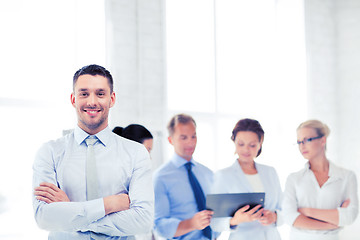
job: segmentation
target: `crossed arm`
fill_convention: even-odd
[[[126,236],[149,231],[152,224],[151,202],[146,201],[139,203],[130,203],[129,199],[129,195],[125,194],[113,195],[98,199],[82,202],[70,202],[65,192],[54,185],[50,183],[42,183],[34,192],[36,199],[34,202],[35,210],[35,217],[40,227],[50,231],[57,231],[76,232],[74,231],[86,232],[90,231],[111,236]]]
[[[48,203],[48,204],[58,202],[71,202],[65,192],[53,184],[45,182],[39,184],[39,187],[34,188],[34,194],[38,200]],[[108,196],[103,198],[105,214],[106,215],[116,212],[127,210],[130,208],[130,200],[128,194],[120,194],[118,195],[114,195]]]
[[[80,202],[71,202],[69,198],[65,192],[57,186],[56,174],[54,171],[54,164],[51,158],[51,154],[45,149],[39,153],[33,166],[34,174],[33,185],[34,189],[33,206],[37,223],[40,228],[50,231],[79,232],[92,232],[102,234],[109,236],[127,236],[146,232],[151,229],[153,221],[153,193],[151,181],[151,172],[150,161],[145,148],[143,153],[140,151],[134,166],[130,181],[127,186],[128,194],[116,194],[93,200]]]
[[[347,180],[343,184],[347,188],[342,190],[342,194],[347,198],[339,207],[331,209],[307,208],[298,208],[298,201],[296,197],[296,188],[295,186],[298,181],[295,177],[289,177],[287,181],[284,196],[283,206],[284,216],[288,223],[288,224],[300,229],[319,230],[330,230],[339,228],[340,226],[344,226],[350,224],[355,220],[358,213],[358,209],[357,186],[355,174],[349,173]]]
[[[307,208],[299,208],[298,211],[300,214],[296,219],[293,225],[295,227],[303,229],[324,230],[329,230],[338,228],[339,222],[339,213],[337,209],[327,209]],[[341,208],[346,208],[350,205],[350,200],[348,199],[342,203]]]

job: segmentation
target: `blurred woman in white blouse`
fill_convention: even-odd
[[[326,144],[330,131],[326,125],[317,120],[310,120],[300,124],[297,130],[297,142],[300,152],[304,158],[308,160],[303,169],[288,176],[286,184],[282,208],[285,220],[291,227],[290,240],[339,240],[339,232],[341,228],[354,222],[358,214],[358,206],[357,183],[355,174],[351,171],[338,167],[327,159],[326,154]]]

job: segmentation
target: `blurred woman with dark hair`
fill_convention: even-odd
[[[122,137],[135,141],[144,145],[147,149],[149,153],[151,152],[153,145],[153,137],[149,130],[144,127],[144,126],[137,124],[131,124],[124,128],[118,126],[113,129],[113,132]]]
[[[254,159],[260,155],[264,138],[264,132],[259,122],[252,119],[241,119],[234,127],[231,138],[235,145],[235,149],[238,156],[237,160],[229,167],[218,171],[215,175],[214,193],[236,193],[265,192],[265,202],[264,209],[260,209],[261,205],[257,205],[250,210],[248,205],[237,210],[233,217],[223,218],[215,218],[211,225],[215,231],[233,230],[230,235],[229,239],[246,240],[277,240],[281,239],[276,227],[280,221],[279,213],[280,211],[282,192],[277,173],[273,167],[268,166],[256,163]]]
[[[127,139],[132,140],[144,145],[148,151],[150,155],[150,153],[153,147],[153,136],[148,129],[147,130],[144,126],[137,124],[131,124],[124,128],[119,126],[115,127],[112,131],[116,134]],[[156,239],[154,234],[152,230],[151,232],[144,234],[139,234],[134,236],[136,240],[154,240]]]

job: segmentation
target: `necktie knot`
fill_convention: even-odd
[[[189,171],[191,171],[192,167],[192,163],[190,162],[189,162],[185,164],[186,169]]]
[[[87,145],[88,146],[92,146],[97,142],[97,138],[91,136],[86,139],[85,140],[85,141]]]

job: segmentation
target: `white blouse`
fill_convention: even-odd
[[[348,225],[354,222],[358,214],[358,206],[357,183],[355,174],[351,171],[338,167],[330,162],[329,167],[329,178],[322,187],[320,187],[313,172],[311,171],[309,163],[305,163],[305,168],[289,175],[286,183],[282,207],[285,222],[291,226],[300,214],[298,208],[338,209],[339,213],[339,228],[334,230],[302,230],[292,227],[290,237],[291,240],[297,240],[304,239],[308,240],[313,239],[338,239],[338,233],[344,225]],[[347,199],[350,199],[350,205],[346,208],[340,208],[341,204]]]
[[[254,192],[264,192],[264,188],[259,175],[258,173],[256,174],[245,174],[246,177],[252,188]]]

